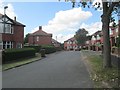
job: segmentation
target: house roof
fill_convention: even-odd
[[[12,23],[13,21],[13,24],[21,26],[24,26],[25,28],[25,25],[21,23],[10,18],[6,15],[4,15],[0,13],[0,17],[3,18],[4,18],[4,16],[10,20]]]
[[[65,41],[66,42],[70,40],[71,41],[77,40],[74,38],[76,37],[73,37]]]
[[[60,42],[56,41],[58,40],[52,39],[52,42],[59,43],[60,45]]]
[[[102,35],[102,31],[98,31],[93,34],[91,35],[93,36]]]
[[[52,34],[47,33],[41,29],[40,29],[35,32],[29,35],[37,35],[48,36],[52,36]]]

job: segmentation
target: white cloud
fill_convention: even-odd
[[[62,43],[70,38],[74,36],[74,34],[69,34],[65,35],[61,33],[62,34],[53,35],[53,38],[58,41]]]
[[[8,6],[7,10],[6,8],[6,13],[10,18],[14,19],[15,15],[16,16],[18,15],[16,14],[12,5],[13,4],[8,3],[6,4],[2,1],[4,0],[0,0],[0,13],[4,14],[4,6]]]
[[[85,28],[89,33],[90,36],[92,34],[99,30],[102,30],[102,22],[94,22],[96,23],[92,23],[88,25],[84,23],[81,24],[80,28]]]
[[[49,33],[52,33],[53,34],[53,38],[56,39],[55,36],[58,36],[58,41],[62,42],[67,39],[71,38],[71,36],[74,36],[76,30],[78,30],[82,22],[83,22],[88,19],[92,16],[92,13],[89,11],[84,11],[80,8],[75,8],[68,10],[64,11],[60,11],[56,13],[54,18],[48,22],[48,24],[43,26],[43,30]],[[36,28],[31,31],[34,32],[39,29],[37,28],[39,27],[36,27]],[[59,33],[62,33],[62,39],[60,38],[61,36],[60,36],[61,34]],[[72,34],[69,32],[73,32]],[[65,34],[63,33],[67,33],[67,35]]]

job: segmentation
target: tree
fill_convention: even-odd
[[[120,1],[118,0],[102,0],[102,8],[100,7],[101,3],[100,2],[96,2],[94,6],[98,5],[97,6],[95,9],[103,9],[103,13],[101,17],[102,21],[101,19],[102,23],[102,27],[103,35],[103,47],[104,51],[103,56],[104,58],[103,63],[103,67],[106,68],[110,68],[112,66],[111,63],[111,47],[110,42],[109,29],[109,25],[111,21],[114,22],[114,20],[112,16],[113,12],[116,11],[117,13],[117,8],[120,4]],[[92,1],[91,3],[92,0],[80,0],[80,2],[79,2],[82,6],[83,7],[85,8],[86,6],[91,7],[88,5],[92,5]],[[67,1],[71,1],[72,3],[72,7],[75,7],[76,0],[64,0]]]
[[[82,29],[80,29],[76,32],[75,37],[78,43],[78,45],[82,45],[80,46],[85,45],[85,40],[86,42],[87,38],[86,34],[88,34],[88,30],[87,32],[83,27]]]
[[[28,38],[29,34],[26,34],[25,38],[24,39],[24,43],[28,43]]]

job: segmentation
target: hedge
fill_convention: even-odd
[[[35,56],[35,51],[36,53],[35,49],[31,48],[22,48],[20,49],[7,49],[3,51],[2,56],[3,57],[2,60],[3,63],[14,60],[17,60],[23,58]]]
[[[45,49],[45,54],[48,54],[56,52],[56,48],[54,46],[50,45],[42,45],[41,48],[44,49]]]
[[[37,51],[35,52],[40,52],[41,48],[41,46],[24,46],[24,48],[33,48]]]

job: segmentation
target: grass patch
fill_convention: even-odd
[[[87,55],[87,59],[86,59],[89,63],[91,67],[92,71],[91,69],[90,75],[91,73],[91,78],[94,82],[94,87],[97,88],[116,88],[120,87],[118,84],[119,82],[118,76],[119,78],[120,76],[118,73],[120,73],[120,70],[116,69],[118,68],[114,66],[111,68],[103,68],[103,60],[101,56],[99,55],[93,55],[95,54],[91,55],[86,52],[84,52],[84,55]]]
[[[36,56],[34,58],[24,59],[18,61],[10,62],[6,64],[4,64],[2,65],[2,69],[3,71],[8,69],[16,67],[22,65],[30,63],[34,61],[36,61],[40,59],[41,59],[41,54],[36,54]]]

